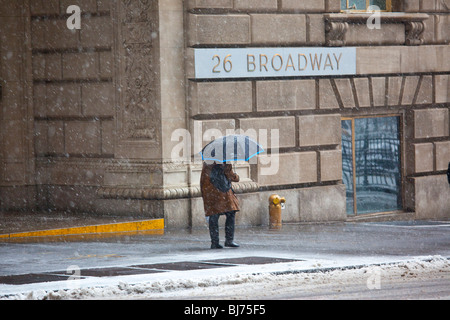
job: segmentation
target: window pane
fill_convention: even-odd
[[[386,10],[386,0],[370,0],[370,5],[375,5],[379,7],[381,11],[382,10]]]
[[[349,8],[352,8],[354,10],[366,10],[366,4],[367,4],[366,0],[349,0]],[[352,6],[354,5],[355,7]]]
[[[356,181],[357,213],[381,212],[401,209],[401,188],[400,159],[399,117],[381,117],[379,118],[369,118],[355,119],[355,143]]]
[[[346,202],[347,214],[354,215],[354,202],[353,179],[353,168],[352,145],[352,120],[344,120],[341,122],[342,128],[342,161],[343,177],[343,181],[346,186]]]
[[[347,8],[347,0],[341,0],[341,10],[346,10]]]

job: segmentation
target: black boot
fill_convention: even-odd
[[[224,248],[219,244],[219,228],[218,221],[219,215],[217,214],[209,217],[209,229],[211,240],[211,249],[220,249]]]
[[[235,220],[235,212],[229,212],[227,213],[226,213],[225,234],[226,241],[225,242],[225,246],[228,247],[239,247],[239,245],[238,244],[234,242]]]

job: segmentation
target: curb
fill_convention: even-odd
[[[150,220],[147,220],[128,222],[94,225],[77,227],[61,228],[45,230],[22,232],[17,233],[1,234],[0,237],[0,242],[5,241],[18,240],[27,238],[46,237],[71,236],[109,234],[128,232],[146,232],[148,231],[152,234],[164,234],[164,219],[154,219]]]

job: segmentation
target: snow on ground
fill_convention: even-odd
[[[51,290],[39,289],[29,292],[3,296],[3,299],[29,299],[33,300],[52,299],[200,299],[280,299],[296,297],[299,291],[312,292],[325,288],[329,288],[333,291],[341,291],[349,287],[367,290],[374,290],[381,289],[394,281],[400,282],[409,279],[413,279],[426,282],[431,280],[444,286],[444,297],[449,298],[450,294],[447,290],[450,282],[450,263],[448,259],[440,256],[433,256],[426,259],[423,257],[401,262],[351,267],[324,268],[318,265],[313,269],[295,269],[295,265],[287,264],[283,269],[279,263],[274,269],[269,266],[258,269],[258,273],[238,268],[233,270],[229,268],[225,269],[212,271],[208,275],[206,271],[178,272],[170,272],[171,276],[160,279],[156,278],[135,278],[127,277],[117,278],[112,278],[110,286],[104,282],[102,286],[86,286],[69,289]]]

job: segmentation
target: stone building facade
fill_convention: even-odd
[[[366,25],[371,13],[346,10],[340,0],[297,1],[287,0],[0,0],[0,77],[1,83],[0,124],[0,210],[46,210],[164,218],[167,227],[198,227],[204,225],[199,179],[202,166],[197,154],[210,138],[237,130],[267,132],[263,140],[267,150],[252,163],[239,163],[234,166],[242,181],[233,186],[243,206],[237,222],[242,225],[259,225],[268,223],[267,200],[273,192],[288,199],[282,220],[294,222],[338,221],[384,213],[409,214],[418,219],[442,219],[450,217],[450,188],[445,176],[450,158],[450,93],[449,0],[394,0],[385,2],[389,8],[377,16],[381,29],[371,29]],[[355,71],[352,75],[251,77],[197,79],[195,53],[197,49],[296,48],[348,48],[355,48]],[[67,26],[73,12],[66,10],[72,4],[81,9],[79,30]],[[379,202],[395,200],[393,207],[361,206],[367,197]],[[263,173],[276,162],[276,174]],[[231,62],[219,67],[231,68]]]

